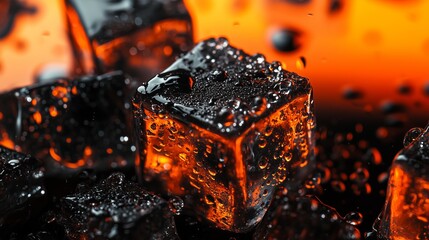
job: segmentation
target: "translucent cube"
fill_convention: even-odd
[[[268,63],[262,55],[258,54],[251,56],[229,45],[226,39],[210,39],[199,44],[190,52],[178,60],[164,72],[139,88],[134,101],[134,109],[140,142],[137,166],[143,179],[164,192],[184,196],[186,203],[193,208],[194,212],[210,221],[220,228],[237,232],[248,231],[261,220],[277,187],[286,184],[291,191],[296,190],[312,168],[313,164],[313,139],[314,121],[313,117],[311,88],[307,79],[283,70],[278,62]]]
[[[80,78],[75,80],[59,79],[53,83],[36,85],[11,91],[0,95],[0,144],[30,154],[44,162],[47,169],[47,174],[63,174],[76,169],[89,168],[101,171],[113,168],[121,168],[133,166],[135,147],[133,141],[131,103],[129,99],[129,80],[119,72],[114,72],[109,74]]]
[[[401,150],[395,158],[391,168],[387,195],[385,205],[383,210],[375,224],[378,237],[382,239],[429,239],[429,126],[424,129],[413,129],[408,132],[404,141],[405,148]]]
[[[154,75],[172,63],[178,54],[188,50],[193,46],[193,36],[191,19],[182,0],[164,0],[140,1],[126,0],[122,1],[86,0],[66,0],[67,16],[71,41],[73,45],[76,62],[76,74],[98,73],[99,74],[114,70],[122,70],[131,75],[139,82],[148,80]]]

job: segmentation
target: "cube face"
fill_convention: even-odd
[[[6,93],[0,96],[0,101],[8,103],[0,106],[0,111],[5,117],[0,122],[7,133],[1,143],[12,144],[19,151],[29,153],[46,163],[50,174],[57,174],[79,168],[89,168],[100,170],[130,166],[134,157],[132,152],[133,144],[132,140],[130,103],[126,96],[129,92],[128,80],[119,72],[96,77],[81,78],[75,81],[65,80],[59,80],[54,83],[25,88]]]
[[[170,211],[167,201],[146,191],[136,183],[126,180],[124,175],[120,173],[115,173],[94,186],[81,186],[77,192],[62,198],[54,214],[54,223],[58,224],[64,228],[67,239],[166,239],[179,239],[177,235],[173,215]]]
[[[246,218],[255,219],[255,224],[260,221],[269,205],[273,195],[279,185],[287,187],[289,191],[296,191],[300,188],[302,183],[309,175],[313,169],[314,165],[313,141],[314,127],[310,122],[309,118],[312,118],[310,96],[302,96],[291,102],[269,116],[259,121],[246,133],[241,137],[240,141],[242,161],[244,166],[246,179],[245,183],[247,196],[246,208],[255,212]]]
[[[225,39],[210,39],[198,45],[189,53],[178,60],[165,71],[138,89],[134,102],[134,114],[137,124],[139,139],[139,157],[136,164],[143,179],[148,182],[156,182],[163,192],[184,196],[187,203],[202,217],[207,219],[222,229],[238,232],[248,231],[261,220],[278,186],[283,185],[295,191],[313,166],[313,137],[314,125],[311,89],[307,80],[296,75],[282,70],[278,63],[267,64],[262,55],[250,56],[230,46]]]
[[[428,176],[422,177],[415,176],[415,171],[410,171],[409,167],[399,164],[394,164],[392,167],[390,176],[388,192],[384,212],[382,213],[378,228],[378,235],[388,239],[427,239],[429,236],[429,226],[428,222],[429,216],[429,205],[428,201],[429,197],[429,180]]]
[[[145,149],[141,154],[139,166],[141,174],[146,181],[159,183],[163,192],[181,196],[192,196],[187,201],[197,208],[198,212],[220,226],[229,226],[233,224],[232,214],[233,210],[232,202],[237,196],[230,193],[238,184],[235,177],[234,158],[234,141],[223,138],[197,126],[179,121],[169,114],[165,114],[144,109],[144,114],[141,119],[142,128],[145,133],[141,142],[145,145],[139,149]]]
[[[338,214],[336,210],[324,204],[316,197],[308,196],[299,197],[295,198],[291,196],[277,196],[276,200],[270,207],[262,222],[258,226],[253,236],[253,240],[264,239],[293,239],[302,240],[315,239],[350,240],[356,240],[361,239],[361,235],[358,229],[354,226],[348,223]]]
[[[31,156],[23,154],[1,147],[0,148],[0,228],[6,226],[11,226],[24,223],[36,213],[37,213],[39,208],[44,207],[40,204],[47,199],[42,199],[46,193],[46,189],[44,183],[44,179],[45,173],[41,163]]]
[[[74,48],[77,70],[84,74],[96,72],[101,73],[120,69],[137,78],[138,82],[146,81],[151,77],[172,63],[177,55],[190,49],[193,44],[193,37],[191,19],[182,1],[178,0],[133,1],[127,0],[117,3],[104,1],[66,0],[70,37]],[[97,14],[89,9],[98,9]]]
[[[287,186],[294,187],[300,183],[311,169],[312,155],[310,150],[312,145],[312,128],[303,128],[299,124],[307,119],[305,115],[309,116],[309,96],[304,96],[287,105],[267,118],[262,119],[240,136],[236,138],[225,138],[191,123],[186,124],[169,114],[165,114],[159,107],[151,106],[144,107],[144,112],[139,122],[145,131],[142,149],[146,149],[142,153],[139,163],[141,174],[146,181],[154,181],[161,185],[165,192],[185,196],[192,206],[197,208],[197,212],[223,229],[238,231],[246,231],[258,223],[262,218],[268,207],[274,193],[278,186],[288,181]],[[301,132],[295,130],[301,127]]]
[[[429,174],[429,166],[428,162],[429,158],[429,128],[424,129],[419,129],[419,137],[413,136],[414,141],[406,146],[394,159],[390,172],[389,182],[385,205],[383,211],[374,225],[377,231],[378,238],[387,239],[428,239],[429,237]],[[411,129],[406,138],[410,135],[416,132],[416,129]]]

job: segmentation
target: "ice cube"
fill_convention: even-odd
[[[58,80],[53,83],[37,85],[16,90],[0,95],[0,133],[0,144],[15,148],[20,151],[30,154],[45,162],[48,175],[62,173],[66,170],[85,168],[101,170],[131,166],[134,160],[133,145],[132,137],[133,133],[131,128],[132,118],[131,103],[127,96],[129,92],[129,81],[119,71],[104,75],[91,77],[85,77],[74,80]],[[62,165],[66,168],[58,168]]]
[[[387,194],[384,208],[374,226],[380,239],[429,239],[429,126],[424,129],[411,129],[407,134],[404,140],[404,147],[396,156],[391,167]]]
[[[123,70],[134,77],[140,82],[149,80],[152,76],[158,73],[173,62],[179,53],[189,50],[193,45],[193,37],[191,19],[182,0],[161,0],[143,1],[125,0],[119,1],[89,0],[66,0],[67,16],[71,39],[74,49],[77,69],[87,74],[95,72],[99,74],[113,70]]]
[[[170,211],[167,202],[161,198],[146,191],[136,183],[126,180],[124,175],[120,173],[115,173],[110,176],[93,187],[80,187],[77,193],[62,198],[58,211],[56,212],[55,223],[64,226],[66,236],[70,239],[165,239],[178,239],[174,222],[173,215]]]
[[[45,193],[44,176],[44,171],[39,161],[28,155],[23,154],[1,147],[0,148],[0,228],[24,223],[40,210],[43,205]]]
[[[293,198],[286,196],[276,196],[278,197],[273,203],[262,221],[256,230],[253,239],[258,240],[272,239],[281,240],[287,240],[291,239],[298,240],[356,240],[361,238],[359,230],[347,222],[337,213],[335,209],[324,204],[318,198],[308,196]]]
[[[199,44],[190,52],[179,59],[165,71],[139,88],[134,101],[134,111],[140,140],[138,164],[144,181],[161,183],[163,191],[182,196],[197,213],[223,229],[238,232],[248,231],[261,220],[276,188],[286,182],[290,190],[298,189],[302,180],[306,177],[313,166],[313,140],[314,120],[312,110],[312,91],[308,80],[293,73],[283,70],[279,62],[268,63],[262,55],[258,54],[251,56],[229,45],[225,38],[207,40]]]

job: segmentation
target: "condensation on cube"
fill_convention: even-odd
[[[311,88],[308,80],[290,72],[285,71],[278,62],[268,63],[262,54],[249,55],[229,45],[225,38],[207,40],[199,44],[190,52],[178,60],[166,70],[138,89],[134,103],[134,112],[140,137],[139,156],[136,163],[143,179],[152,186],[158,184],[164,193],[185,196],[185,202],[198,214],[223,229],[239,232],[248,231],[261,220],[277,187],[286,184],[291,191],[297,191],[313,167],[313,132],[315,123],[312,111],[312,101]]]

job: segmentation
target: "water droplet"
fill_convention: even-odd
[[[284,156],[284,160],[288,162],[292,160],[293,154],[291,151],[287,151],[286,153],[285,151],[283,158]]]
[[[154,150],[158,152],[161,152],[162,151],[162,147],[158,145],[155,145],[154,143],[153,148]]]
[[[184,207],[184,202],[180,197],[174,196],[175,197],[171,197],[168,202],[170,211],[175,215],[179,215],[181,214]]]
[[[273,132],[273,128],[269,126],[265,129],[264,135],[267,137],[269,137]]]
[[[358,168],[355,172],[350,175],[350,180],[351,180],[359,184],[362,184],[368,181],[369,175],[369,171],[365,168]]]
[[[230,109],[226,108],[222,108],[219,112],[218,115],[219,117],[218,122],[223,122],[223,126],[228,127],[232,126],[234,122],[234,115],[232,111]]]
[[[356,226],[361,224],[363,219],[363,215],[361,213],[357,212],[350,212],[352,213],[348,213],[344,218],[345,221],[350,224]]]
[[[12,159],[7,162],[9,166],[10,166],[15,169],[16,168],[20,166],[20,161],[16,159]]]
[[[211,176],[215,177],[217,174],[216,170],[210,169],[209,168],[208,172]]]
[[[252,112],[257,116],[261,115],[267,108],[267,99],[264,97],[259,97],[259,96],[254,98],[252,106]]]
[[[212,146],[208,144],[206,146],[206,152],[209,154],[213,153],[212,152]]]
[[[344,192],[346,190],[346,186],[345,185],[342,181],[335,180],[331,182],[331,186],[335,191],[340,192]]]
[[[215,198],[214,200],[213,196],[209,195],[207,195],[206,194],[205,199],[206,204],[211,205],[215,204]]]
[[[267,143],[267,141],[264,137],[260,137],[258,140],[258,145],[260,149],[261,147],[261,149],[266,147]]]
[[[211,73],[211,78],[213,81],[222,82],[220,81],[225,81],[228,77],[228,75],[226,71],[220,70],[216,70],[212,72]]]
[[[258,165],[260,169],[264,169],[267,168],[269,162],[268,158],[264,156],[265,157],[261,157],[258,162]]]
[[[365,156],[364,156],[366,160],[371,162],[375,164],[376,165],[378,165],[382,163],[382,156],[380,152],[377,148],[371,148],[369,149],[368,150],[366,154],[365,152]]]
[[[425,129],[419,128],[412,128],[406,133],[404,138],[403,141],[403,145],[406,147],[416,140],[421,134],[424,130]]]
[[[263,194],[264,197],[268,195],[268,190],[266,189],[264,189]]]
[[[217,42],[216,49],[222,49],[228,46],[229,44],[228,40],[226,38],[222,37],[218,38]]]
[[[364,235],[365,239],[368,240],[378,240],[379,238],[377,236],[377,232],[375,231],[371,231],[373,232],[366,232]]]

